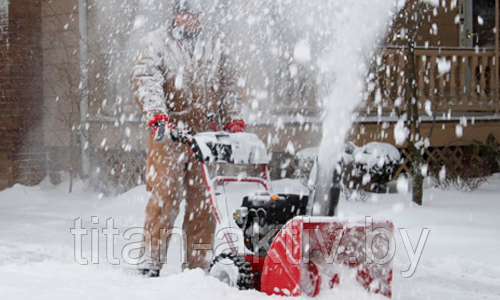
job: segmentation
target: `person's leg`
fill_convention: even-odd
[[[152,194],[146,208],[146,215],[144,229],[144,239],[143,244],[146,261],[138,267],[143,271],[153,276],[158,275],[159,271],[166,260],[166,253],[171,234],[169,234],[173,227],[179,212],[179,207],[185,193],[184,184],[185,162],[180,155],[182,154],[182,149],[175,145],[165,145],[156,143],[152,145],[148,153],[149,164],[149,169],[146,170],[148,178],[148,186],[151,190]]]
[[[208,270],[213,253],[213,242],[216,225],[216,221],[211,208],[207,191],[203,178],[202,170],[198,162],[192,162],[188,168],[187,175],[187,184],[186,211],[184,218],[183,229],[187,238],[187,263],[185,267],[189,269],[202,268],[200,269]]]

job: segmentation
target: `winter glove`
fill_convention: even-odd
[[[152,132],[154,139],[158,142],[165,143],[167,139],[171,139],[173,141],[177,141],[178,137],[177,132],[171,124],[170,119],[165,115],[157,115],[149,122],[149,126]]]
[[[244,121],[245,120],[239,119],[229,122],[225,127],[225,130],[232,133],[244,132],[244,129],[246,125]]]

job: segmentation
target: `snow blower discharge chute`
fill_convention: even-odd
[[[393,227],[392,221],[367,218],[362,220],[344,220],[334,216],[336,206],[338,199],[331,199],[332,191],[325,195],[320,195],[276,194],[272,193],[267,165],[269,158],[264,144],[256,135],[249,133],[210,132],[193,136],[187,133],[180,134],[181,141],[190,145],[192,153],[200,163],[213,211],[219,225],[223,225],[223,216],[217,200],[219,193],[217,187],[227,182],[258,183],[263,189],[243,198],[241,206],[233,214],[234,223],[243,231],[244,247],[236,247],[229,232],[224,235],[232,251],[219,254],[212,262],[209,273],[230,285],[243,289],[255,289],[270,295],[295,296],[303,295],[316,296],[324,289],[339,286],[347,282],[357,282],[369,292],[391,297],[392,269],[391,252],[394,248]],[[216,163],[241,165],[260,165],[262,169],[259,176],[209,176],[207,165]],[[317,198],[324,202],[319,205],[326,208],[310,214]]]

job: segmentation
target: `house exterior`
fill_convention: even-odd
[[[110,57],[120,57],[120,53],[109,53],[110,44],[114,42],[115,50],[128,45],[117,37],[111,42],[108,35],[113,29],[98,21],[100,17],[93,0],[0,0],[0,190],[16,183],[36,184],[48,174],[56,182],[60,169],[77,173],[94,174],[96,186],[120,186],[122,190],[140,183],[144,173],[145,132],[141,116],[127,88],[128,76],[125,69],[110,76]],[[498,48],[492,28],[497,14],[490,12],[496,1],[441,0],[440,5],[430,15],[419,32],[416,53],[418,100],[423,113],[422,126],[424,135],[432,130],[427,159],[435,159],[448,155],[463,155],[465,148],[474,140],[485,141],[490,133],[500,140],[499,93],[497,56]],[[387,40],[379,49],[379,60],[384,68],[373,66],[373,78],[364,105],[358,109],[358,117],[347,139],[359,145],[375,140],[395,144],[394,127],[398,119],[395,110],[405,62],[401,52],[405,43],[400,38],[400,21],[396,20],[388,34]],[[261,136],[278,158],[287,151],[287,139],[278,137],[293,134],[297,150],[318,145],[321,135],[318,119],[319,111],[313,107],[291,108],[281,106],[269,111],[272,118],[282,118],[283,126],[277,129],[273,124],[256,123],[249,129]],[[404,145],[397,145],[406,160],[399,172],[409,171],[410,156],[406,153]],[[287,117],[300,114],[301,122]],[[274,135],[275,139],[269,139],[269,133]]]
[[[495,15],[495,0],[483,1],[465,0],[461,1],[440,1],[440,6],[431,11],[419,32],[415,51],[417,87],[417,96],[422,118],[421,130],[424,137],[429,137],[429,146],[425,151],[424,157],[427,163],[453,157],[459,165],[466,154],[468,146],[475,141],[485,142],[490,134],[500,141],[500,109],[498,67],[498,35],[495,36],[495,17],[498,17],[498,7]],[[374,71],[373,90],[367,98],[366,104],[360,110],[358,119],[349,138],[359,145],[372,141],[379,141],[395,144],[394,127],[397,121],[396,110],[398,103],[406,62],[403,54],[406,41],[400,39],[401,34],[398,30],[401,20],[397,20],[386,41],[379,49],[379,57],[384,68]],[[411,158],[404,145],[397,145],[405,160],[399,172],[409,172]],[[480,156],[472,159],[480,162]],[[456,172],[465,166],[459,166]]]

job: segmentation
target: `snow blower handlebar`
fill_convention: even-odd
[[[189,146],[196,160],[201,162],[205,161],[199,147],[198,146],[191,131],[189,130],[173,130],[171,134],[175,141]]]
[[[176,140],[181,143],[189,146],[191,150],[192,155],[194,156],[197,161],[202,162],[214,161],[213,157],[221,158],[227,152],[229,153],[227,145],[224,147],[220,145],[206,144],[210,149],[210,154],[213,155],[208,155],[204,154],[195,137],[190,130],[184,130],[178,131],[176,130],[173,134],[173,136],[176,136]]]
[[[176,135],[179,142],[190,146],[192,153],[199,162],[209,162],[245,165],[260,165],[269,163],[269,157],[265,145],[255,134],[251,133],[206,132],[194,135],[189,131],[176,131]]]

